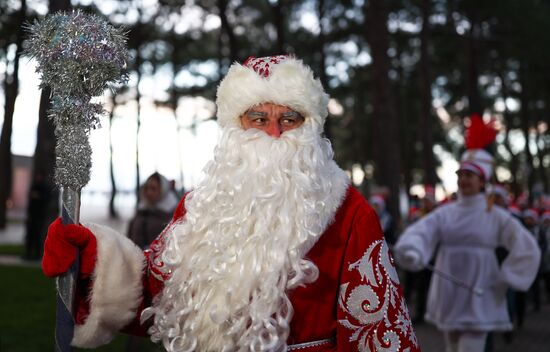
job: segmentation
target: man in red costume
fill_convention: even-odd
[[[181,201],[170,224],[144,253],[126,238],[105,227],[95,224],[63,226],[58,219],[49,229],[42,268],[49,277],[59,275],[67,269],[78,246],[81,254],[77,322],[73,345],[85,347],[95,347],[109,342],[118,330],[150,336],[153,341],[161,342],[168,351],[419,351],[392,257],[384,240],[376,214],[360,194],[350,186],[348,176],[335,164],[330,143],[321,137],[329,98],[309,67],[293,57],[277,56],[264,58],[250,58],[242,65],[234,63],[220,85],[217,94],[218,120],[222,133],[212,161],[206,166],[204,180]]]

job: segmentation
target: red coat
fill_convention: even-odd
[[[393,259],[384,240],[376,213],[356,190],[350,187],[342,204],[335,215],[334,220],[307,255],[308,259],[315,263],[319,270],[319,278],[313,283],[292,290],[289,294],[294,310],[288,342],[290,350],[297,349],[305,351],[373,351],[384,348],[390,351],[420,351],[398,280]],[[147,264],[144,293],[144,300],[138,313],[145,307],[150,306],[152,298],[162,290],[164,281],[168,276],[159,258],[164,246],[164,231],[145,252]],[[172,223],[182,219],[185,214],[184,199],[182,199],[173,217]],[[137,334],[146,334],[146,327],[140,327],[136,321],[125,329]]]

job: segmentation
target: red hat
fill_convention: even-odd
[[[507,204],[509,201],[509,193],[507,189],[503,186],[498,184],[494,184],[491,189],[491,193],[497,195],[501,196],[506,202]]]
[[[508,208],[509,212],[513,215],[519,217],[522,215],[521,211],[518,205],[516,204],[511,204]]]
[[[527,218],[529,217],[535,220],[536,221],[538,221],[539,217],[538,211],[536,209],[532,208],[527,208],[529,209],[525,209],[522,214],[523,218]]]
[[[516,201],[519,207],[522,208],[526,207],[528,203],[528,195],[524,192],[517,197]]]
[[[409,217],[408,215],[409,221],[414,221],[421,217],[419,216],[421,215],[418,208],[414,206],[411,206],[409,209]]]
[[[216,101],[218,122],[222,128],[229,125],[240,126],[240,116],[250,108],[261,103],[272,103],[286,106],[302,114],[305,118],[305,123],[314,125],[321,133],[325,119],[328,114],[328,105],[329,97],[325,92],[319,79],[315,78],[311,69],[301,61],[291,56],[283,55],[257,58],[249,57],[243,64],[235,63],[230,67],[227,74],[218,87]]]
[[[496,137],[497,131],[494,127],[494,122],[493,120],[487,124],[484,123],[480,115],[475,112],[470,118],[471,123],[465,133],[465,143],[467,150],[462,156],[459,170],[468,170],[473,172],[486,181],[490,179],[492,175],[494,162],[492,155],[483,149],[493,142]]]
[[[436,201],[435,194],[435,188],[433,185],[429,184],[425,184],[424,187],[425,194],[424,197],[434,202]]]
[[[382,209],[385,209],[385,202],[384,198],[380,195],[374,195],[369,199],[369,203],[374,206],[378,206]]]

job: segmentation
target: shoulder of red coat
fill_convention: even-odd
[[[373,209],[366,199],[355,187],[350,185],[348,188],[345,202],[347,202],[351,204],[351,205],[364,206],[366,210],[367,209],[374,211]]]
[[[185,200],[187,196],[190,192],[186,192],[182,197],[177,206],[172,218],[172,221],[175,221],[180,219],[184,216],[186,212],[185,205]]]
[[[362,194],[354,187],[350,185],[348,188],[344,202],[342,204],[341,208],[352,209],[367,216],[375,214],[375,211]]]

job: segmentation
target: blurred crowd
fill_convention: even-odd
[[[509,315],[513,324],[513,330],[502,334],[507,341],[512,341],[514,332],[523,327],[525,320],[529,318],[529,313],[541,310],[541,304],[550,304],[550,195],[540,195],[530,200],[526,192],[516,196],[511,192],[507,184],[492,185],[486,190],[487,204],[505,209],[525,227],[537,242],[541,253],[541,260],[535,280],[527,291],[518,291],[508,288],[506,296]],[[410,205],[408,215],[404,222],[403,230],[400,234],[385,207],[384,197],[377,195],[371,197],[369,201],[378,214],[388,243],[392,246],[407,228],[430,213],[441,205],[456,201],[458,195],[454,194],[440,201],[436,200],[434,188],[426,185],[423,196],[413,195],[410,200]],[[410,306],[413,325],[423,324],[430,281],[433,274],[432,269],[437,252],[437,248],[430,262],[430,268],[426,267],[418,271],[410,271],[404,270],[400,272],[407,302]],[[504,260],[509,252],[504,248],[498,246],[495,250],[495,255],[500,265]],[[492,351],[493,334],[489,334],[485,351]]]

